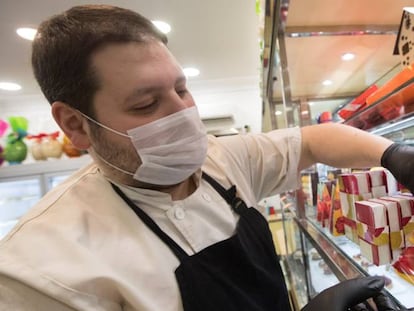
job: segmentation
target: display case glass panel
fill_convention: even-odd
[[[24,214],[41,198],[42,194],[41,182],[40,177],[35,176],[22,179],[8,180],[0,181],[0,238],[7,234],[16,223],[20,217]]]
[[[66,172],[68,173],[63,172],[62,173],[50,175],[47,175],[45,176],[46,180],[46,190],[48,191],[55,187],[61,183],[65,180],[70,176],[72,172]]]
[[[360,246],[345,236],[333,236],[326,227],[322,227],[320,223],[314,218],[313,222],[325,236],[333,242],[353,263],[361,268],[365,274],[374,276],[377,275],[383,276],[387,279],[385,289],[396,299],[399,304],[408,308],[414,308],[414,301],[413,297],[414,293],[414,285],[401,278],[392,267],[391,264],[375,265],[370,262],[370,260],[361,255],[361,251]]]
[[[338,283],[338,279],[331,269],[329,263],[327,263],[322,253],[314,246],[315,242],[305,235],[296,220],[295,212],[291,210],[284,212],[284,226],[286,234],[286,251],[285,261],[289,274],[289,281],[291,289],[293,303],[296,309],[302,309],[308,302],[311,299],[324,290]]]

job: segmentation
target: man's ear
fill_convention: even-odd
[[[88,126],[87,122],[83,116],[77,110],[62,102],[57,101],[52,104],[51,111],[54,119],[59,126],[75,147],[82,150],[85,150],[89,148],[91,144],[89,139],[88,130]]]

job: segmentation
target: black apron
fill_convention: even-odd
[[[182,300],[185,311],[260,311],[268,311],[272,310],[283,311],[291,310],[284,278],[275,249],[267,221],[255,208],[248,208],[244,202],[236,196],[236,187],[234,186],[227,190],[208,175],[203,173],[203,177],[227,202],[240,217],[237,226],[235,235],[227,239],[212,245],[193,255],[189,255],[165,233],[160,228],[146,213],[137,206],[116,186],[112,185],[116,191],[134,211],[137,215],[171,250],[180,261],[180,265],[175,271],[176,278],[179,286]]]

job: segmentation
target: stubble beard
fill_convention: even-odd
[[[111,141],[110,134],[106,133],[106,129],[102,129],[95,125],[91,125],[91,136],[93,152],[95,153],[95,159],[107,177],[117,182],[131,186],[139,186],[141,183],[133,178],[133,176],[125,173],[105,163],[105,161],[123,170],[134,174],[136,171],[140,162],[136,150],[134,149],[130,140],[126,138],[122,139],[122,138],[117,141]]]
[[[89,121],[90,127],[92,151],[95,161],[96,161],[106,177],[115,182],[129,186],[139,188],[143,188],[161,191],[177,186],[175,185],[171,185],[163,186],[150,184],[142,182],[133,178],[133,176],[125,173],[105,163],[105,161],[123,170],[134,174],[141,163],[141,161],[130,139],[124,138],[125,141],[119,140],[115,142],[111,142],[110,136],[105,129],[103,129]]]

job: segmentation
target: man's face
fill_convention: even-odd
[[[138,43],[112,44],[93,54],[92,63],[100,82],[100,87],[94,97],[95,120],[111,128],[123,133],[131,129],[148,123],[184,109],[195,105],[191,95],[186,88],[186,81],[180,66],[165,46],[161,43],[155,41],[148,43]],[[93,151],[106,160],[124,170],[134,173],[141,162],[129,138],[123,137],[97,126],[90,125],[90,137]],[[101,162],[107,174],[120,174]],[[128,179],[128,184],[132,184],[132,177],[122,176]]]

